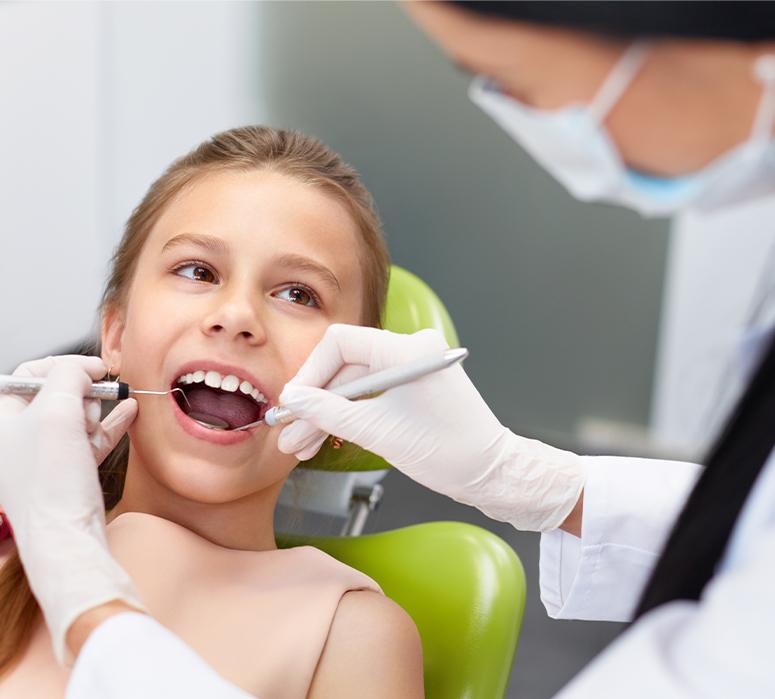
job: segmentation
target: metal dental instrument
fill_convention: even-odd
[[[182,389],[176,387],[165,391],[156,391],[133,389],[125,382],[114,381],[94,382],[85,397],[103,400],[122,400],[137,395],[165,395],[178,390],[186,398]],[[7,375],[0,375],[0,394],[31,395],[37,394],[40,389],[45,385],[45,378],[39,377],[27,377]]]
[[[465,359],[469,354],[466,348],[448,349],[442,353],[428,357],[424,357],[405,364],[389,368],[360,378],[329,390],[333,393],[354,400],[407,383],[427,375],[444,369]],[[277,406],[268,410],[262,419],[236,428],[230,431],[242,431],[262,423],[272,426],[289,423],[295,419],[291,409],[281,406]]]

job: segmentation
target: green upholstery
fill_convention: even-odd
[[[283,548],[301,545],[312,545],[373,578],[388,596],[399,604],[410,614],[418,628],[423,644],[426,698],[431,699],[501,699],[506,690],[524,610],[526,586],[523,568],[515,552],[500,538],[481,528],[459,522],[431,522],[386,532],[355,537],[328,537],[278,536],[278,545]],[[458,339],[448,313],[434,292],[418,277],[394,265],[391,274],[383,327],[396,332],[410,333],[430,326],[442,330],[450,346],[458,346]],[[388,464],[377,456],[346,443],[340,450],[324,449],[306,466],[320,470],[357,471],[389,468]]]
[[[458,337],[450,317],[443,303],[428,285],[415,275],[400,267],[392,265],[385,308],[381,326],[394,332],[410,334],[426,328],[435,328],[443,333],[450,347],[459,347]]]

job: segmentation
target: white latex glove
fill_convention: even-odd
[[[111,556],[106,542],[104,505],[97,470],[98,464],[116,444],[136,415],[136,400],[125,400],[100,425],[97,401],[83,399],[91,383],[106,374],[106,367],[99,357],[61,356],[21,364],[13,375],[47,377],[46,384],[34,398],[9,395],[0,396],[0,501],[11,524],[19,554],[32,590],[41,608],[51,635],[55,653],[60,663],[68,664],[72,661],[66,648],[65,635],[72,622],[83,612],[112,600],[121,600],[138,609],[143,609],[130,578]]]
[[[584,476],[579,456],[514,434],[495,417],[459,364],[364,401],[350,401],[316,386],[332,387],[366,373],[371,373],[441,351],[448,347],[440,332],[428,329],[409,336],[372,328],[333,324],[294,378],[285,386],[279,401],[301,418],[283,429],[278,440],[279,449],[302,460],[312,458],[329,433],[379,455],[412,479],[457,501],[477,507],[492,518],[511,523],[520,530],[548,531],[558,527],[573,509],[583,488]]]

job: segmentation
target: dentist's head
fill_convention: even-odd
[[[406,10],[458,65],[476,75],[469,96],[578,199],[623,204],[647,216],[668,215],[685,208],[713,209],[775,190],[775,7],[772,3],[722,2],[658,3],[644,2],[406,2]]]

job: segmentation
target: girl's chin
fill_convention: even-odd
[[[297,462],[293,455],[287,455],[277,450],[276,440],[256,439],[229,447],[222,447],[193,439],[184,433],[160,432],[158,428],[159,422],[149,415],[147,421],[136,420],[130,429],[131,448],[129,462],[129,478],[133,481],[145,481],[139,492],[152,492],[155,484],[183,499],[205,504],[223,504],[237,500],[270,487],[280,481],[284,481]]]
[[[272,432],[264,426],[241,432],[221,431],[208,428],[195,423],[178,409],[179,414],[162,416],[152,415],[139,416],[128,432],[133,444],[143,445],[143,451],[153,450],[157,452],[180,454],[180,458],[204,460],[219,468],[230,468],[229,464],[235,464],[250,456],[254,459],[273,459],[274,455],[284,456],[276,447],[276,438],[271,438]],[[188,429],[183,429],[180,421],[186,421]]]
[[[228,478],[223,474],[207,473],[204,469],[200,469],[194,474],[184,474],[166,471],[162,473],[153,474],[155,480],[162,484],[165,488],[180,499],[194,503],[213,505],[222,505],[242,498],[261,488],[246,488],[241,479]]]
[[[184,500],[211,505],[226,504],[258,493],[274,486],[280,481],[284,481],[295,464],[293,457],[281,456],[292,459],[288,465],[275,463],[272,469],[257,468],[256,462],[227,465],[222,462],[215,462],[198,457],[182,456],[172,459],[166,458],[162,467],[153,469],[149,474],[151,479]]]

